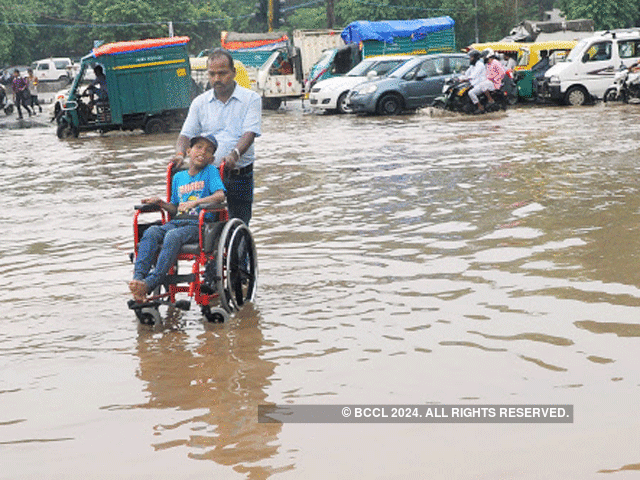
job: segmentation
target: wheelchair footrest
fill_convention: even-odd
[[[129,309],[135,310],[145,308],[157,308],[161,305],[161,301],[152,301],[141,303],[139,303],[132,299],[130,299],[127,303]]]

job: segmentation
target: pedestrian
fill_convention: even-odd
[[[154,204],[159,206],[173,217],[178,213],[188,213],[192,218],[175,218],[162,225],[154,225],[146,229],[138,245],[133,279],[129,284],[130,291],[137,302],[144,302],[147,295],[163,283],[169,270],[175,263],[182,245],[197,242],[199,238],[198,214],[202,204],[224,202],[224,187],[217,168],[211,165],[217,146],[217,139],[212,134],[203,134],[192,137],[187,153],[190,159],[188,169],[177,172],[173,177],[170,204],[158,197],[142,199],[142,204]]]
[[[230,218],[238,218],[248,225],[252,215],[252,209],[254,182],[253,165],[255,158],[254,141],[261,133],[261,98],[257,93],[237,84],[235,80],[236,71],[231,54],[226,50],[219,48],[210,53],[207,63],[208,77],[212,88],[199,95],[192,103],[176,143],[176,153],[171,161],[178,164],[183,161],[190,139],[202,131],[211,132],[217,139],[219,144],[215,154],[215,166],[225,163],[224,181]]]
[[[38,106],[39,109],[39,113],[42,113],[42,108],[39,103],[37,87],[38,83],[38,78],[33,74],[33,70],[29,68],[27,71],[28,74],[26,78],[27,83],[27,87],[30,93],[30,106],[35,114],[35,106]]]
[[[29,107],[31,96],[28,88],[27,87],[27,81],[20,76],[20,71],[16,68],[13,73],[12,86],[14,94],[15,102],[18,112],[18,118],[22,120],[23,116],[21,110],[21,105],[25,108],[30,117],[33,113]]]

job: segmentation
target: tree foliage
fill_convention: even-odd
[[[95,41],[122,41],[168,35],[171,21],[175,35],[186,35],[191,37],[190,47],[193,53],[219,45],[221,31],[228,30],[247,32],[266,31],[265,23],[256,16],[256,0],[241,2],[234,0],[24,0],[20,2],[0,0],[0,65],[27,63],[46,56],[63,56],[82,57],[91,51]],[[596,29],[621,28],[637,25],[640,18],[640,0],[334,0],[335,28],[341,28],[356,20],[379,20],[425,18],[449,15],[455,20],[458,46],[463,47],[476,40],[476,22],[478,41],[496,41],[507,35],[516,24],[525,19],[540,20],[544,11],[556,7],[564,11],[569,19],[590,18],[595,21]],[[312,4],[304,0],[285,0],[285,28],[289,30],[298,29],[319,29],[327,27],[327,10],[324,1]]]
[[[569,19],[589,18],[594,20],[596,30],[602,30],[618,28],[626,28],[636,26],[640,17],[639,12],[640,2],[637,0],[559,0],[558,5],[567,15]]]

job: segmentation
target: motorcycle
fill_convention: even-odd
[[[476,106],[472,101],[468,94],[472,87],[469,81],[462,77],[452,77],[444,81],[442,96],[436,98],[432,105],[433,107],[468,114],[476,113]],[[495,102],[490,103],[485,93],[478,96],[478,100],[483,105],[485,112],[494,112],[507,109],[509,105],[514,105],[517,101],[517,88],[510,74],[506,74],[504,78],[500,89],[491,92],[491,96]]]
[[[13,113],[14,107],[13,101],[9,95],[7,95],[4,85],[0,84],[0,106],[4,111],[7,116]]]
[[[633,69],[637,64],[629,67],[623,64],[615,75],[612,85],[608,87],[603,96],[604,102],[621,101],[628,103],[631,98],[640,99],[640,71],[634,71]]]

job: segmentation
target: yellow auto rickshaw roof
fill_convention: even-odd
[[[528,45],[527,43],[515,42],[488,42],[484,43],[475,43],[470,45],[463,50],[467,52],[474,48],[479,51],[483,51],[484,49],[489,48],[497,52],[518,52],[523,46]]]

